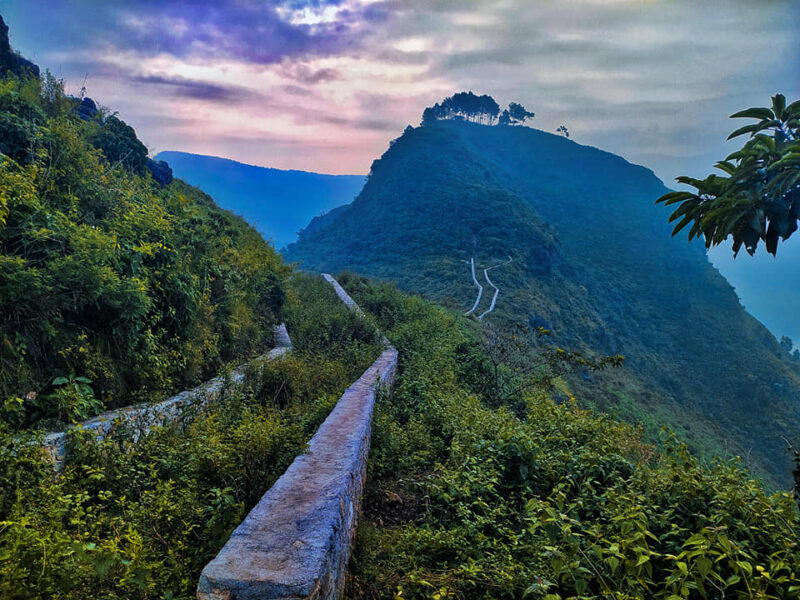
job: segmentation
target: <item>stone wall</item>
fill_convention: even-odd
[[[381,387],[391,387],[397,367],[398,352],[386,341],[386,349],[358,380],[347,389],[331,413],[310,441],[307,451],[296,459],[233,533],[221,552],[203,569],[196,594],[199,600],[274,600],[281,599],[338,600],[342,595],[347,563],[358,520],[361,496],[365,480],[375,398]],[[359,308],[332,277],[325,275],[345,304],[360,312]]]
[[[134,432],[136,438],[149,432],[152,427],[176,424],[181,420],[184,410],[189,406],[199,406],[218,397],[226,380],[222,377],[216,377],[191,390],[182,392],[156,404],[145,403],[105,412],[100,415],[70,428],[66,431],[51,433],[45,436],[44,447],[53,458],[55,471],[62,471],[67,452],[68,431],[76,427],[95,432],[99,439],[103,439],[123,427]],[[275,327],[275,347],[261,359],[272,360],[281,356],[291,350],[292,345],[284,323]],[[244,366],[233,371],[230,376],[230,381],[234,384],[238,384],[244,379]]]

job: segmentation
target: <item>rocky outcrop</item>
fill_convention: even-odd
[[[151,174],[152,178],[162,187],[172,182],[173,178],[173,172],[168,163],[162,160],[156,161],[148,157],[146,165]]]
[[[336,406],[310,441],[307,452],[299,456],[238,527],[218,555],[203,569],[196,594],[199,600],[230,600],[281,599],[338,600],[342,596],[347,563],[358,520],[361,495],[365,481],[375,397],[380,387],[392,386],[397,366],[397,350],[387,343],[387,347],[373,364],[342,396]],[[340,298],[352,309],[360,312],[359,308],[333,278],[326,274],[326,279],[333,284]]]
[[[11,49],[9,38],[9,27],[0,15],[0,76],[4,75],[10,72],[20,77],[32,76],[38,78],[41,74],[38,66],[32,62],[22,57]]]
[[[90,97],[83,97],[76,110],[80,119],[87,121],[93,120],[97,113],[97,105]],[[76,103],[77,99],[75,99]]]
[[[185,417],[185,410],[190,406],[199,407],[217,398],[223,389],[226,378],[219,376],[191,390],[182,392],[161,402],[153,404],[145,403],[110,411],[74,426],[95,433],[99,439],[103,439],[121,430],[132,431],[135,439],[147,434],[153,427],[180,424]],[[62,471],[67,453],[69,432],[53,432],[45,436],[44,447],[53,459],[55,471]],[[281,324],[275,328],[275,347],[261,358],[268,360],[273,360],[282,356],[293,348],[285,325]],[[239,384],[243,380],[245,367],[240,367],[230,374],[229,379],[232,384]]]

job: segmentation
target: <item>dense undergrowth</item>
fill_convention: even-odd
[[[400,372],[392,396],[380,398],[377,406],[363,517],[353,555],[347,596],[352,599],[405,598],[543,598],[549,600],[581,598],[797,598],[800,594],[800,522],[790,493],[769,494],[734,461],[704,466],[668,434],[655,446],[643,442],[642,430],[567,402],[552,401],[546,377],[515,399],[526,407],[522,414],[511,405],[495,407],[485,398],[470,359],[480,341],[463,319],[386,285],[372,286],[353,275],[339,279],[358,303],[373,316],[400,353]]]
[[[48,74],[44,79],[7,77],[0,82],[0,420],[13,427],[81,420],[110,408],[165,396],[215,374],[225,363],[255,356],[271,345],[270,328],[279,319],[284,295],[283,282],[289,271],[275,252],[245,221],[217,207],[208,196],[178,180],[160,188],[143,166],[147,151],[132,129],[103,109],[86,121],[78,117],[75,100],[65,97],[61,83]]]
[[[31,599],[193,598],[201,568],[215,555],[244,516],[301,451],[346,387],[368,367],[381,350],[374,326],[345,308],[322,278],[295,275],[288,287],[284,315],[296,349],[282,360],[250,365],[242,388],[228,387],[222,397],[178,426],[157,429],[134,445],[132,431],[102,442],[76,430],[71,435],[71,450],[66,469],[57,478],[39,447],[26,445],[27,439],[0,429],[0,598]]]

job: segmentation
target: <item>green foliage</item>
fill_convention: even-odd
[[[445,119],[419,128],[408,128],[372,166],[370,178],[355,201],[313,221],[283,255],[307,269],[334,272],[347,270],[388,281],[463,313],[473,305],[477,293],[470,274],[470,258],[475,260],[477,275],[486,288],[476,314],[488,309],[493,290],[483,282],[483,269],[513,259],[488,274],[500,290],[495,309],[483,319],[504,329],[520,324],[532,332],[543,326],[556,346],[590,357],[625,355],[624,367],[597,372],[582,368],[567,377],[563,394],[572,393],[582,403],[644,425],[647,438],[654,442],[662,425],[668,425],[699,455],[707,459],[716,454],[747,456],[748,466],[774,484],[789,488],[791,461],[781,434],[798,445],[800,370],[765,327],[744,310],[732,287],[709,263],[702,247],[672,238],[663,207],[652,201],[668,191],[652,172],[612,154],[528,127],[490,127]]]
[[[776,255],[779,238],[786,241],[797,229],[800,216],[800,99],[787,106],[785,96],[778,94],[772,98],[771,108],[752,108],[735,113],[730,118],[749,118],[758,121],[733,131],[727,139],[749,134],[749,138],[743,147],[716,165],[725,175],[710,175],[702,180],[684,176],[676,178],[679,182],[695,188],[695,192],[682,191],[670,192],[660,197],[658,201],[668,205],[679,205],[668,220],[677,222],[673,231],[673,236],[690,224],[689,240],[702,236],[707,247],[719,245],[730,237],[733,242],[732,248],[735,257],[743,245],[750,255],[754,254],[760,240],[764,242],[769,253]]]
[[[51,384],[54,389],[53,398],[59,410],[59,416],[71,421],[84,420],[100,411],[102,404],[99,399],[95,397],[94,392],[91,386],[92,381],[85,377],[77,376],[73,373],[66,377],[55,377]]]
[[[20,435],[0,425],[0,598],[39,599],[194,598],[200,570],[217,553],[234,529],[303,448],[349,384],[362,374],[380,352],[374,327],[345,308],[323,280],[299,275],[288,286],[286,312],[294,338],[295,351],[278,361],[251,363],[241,387],[225,389],[221,397],[200,410],[190,408],[174,426],[157,428],[134,443],[138,431],[121,427],[116,435],[98,443],[93,434],[76,429],[71,431],[68,465],[57,477],[30,432]],[[75,378],[59,387],[88,384]],[[313,315],[315,323],[304,321]]]
[[[89,140],[92,145],[102,151],[107,161],[114,167],[121,166],[139,175],[146,175],[147,148],[138,139],[134,130],[122,120],[112,115],[96,126],[96,131],[89,136]]]
[[[105,123],[80,121],[65,96],[60,82],[47,73],[44,81],[8,79],[0,82],[0,185],[0,397],[6,406],[6,421],[17,426],[47,418],[82,419],[103,409],[161,396],[189,386],[216,373],[223,364],[258,354],[271,345],[271,327],[279,319],[284,296],[282,283],[289,271],[271,247],[246,223],[217,207],[209,197],[179,181],[159,190],[148,176],[139,176],[146,151],[131,128],[112,116]],[[65,377],[91,380],[92,393],[53,383]],[[21,411],[17,398],[24,398]]]
[[[735,462],[718,462],[705,467],[668,433],[656,447],[644,443],[639,429],[577,407],[575,403],[554,401],[550,384],[525,391],[526,411],[518,417],[502,405],[493,408],[464,375],[464,346],[482,348],[464,320],[420,300],[403,296],[390,286],[371,286],[353,276],[341,278],[354,299],[373,315],[400,352],[400,371],[392,396],[378,399],[364,511],[351,564],[348,598],[462,599],[532,598],[552,600],[587,598],[798,598],[800,570],[799,521],[790,493],[769,494]]]
[[[479,96],[470,91],[468,92],[460,92],[446,98],[440,103],[436,103],[433,107],[429,107],[424,110],[422,117],[423,124],[429,124],[437,120],[446,119],[467,120],[492,124],[499,114],[499,105],[490,95],[483,95]],[[517,110],[515,114],[520,115]]]

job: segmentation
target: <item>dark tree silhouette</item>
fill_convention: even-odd
[[[499,112],[499,104],[490,96],[486,95],[478,96],[471,91],[458,93],[444,99],[441,103],[437,103],[432,107],[427,107],[423,113],[422,125],[430,124],[436,120],[453,119],[462,119],[489,125],[494,124]]]
[[[509,104],[508,111],[509,116],[512,122],[516,122],[523,123],[526,119],[535,117],[535,113],[527,111],[522,105],[518,103],[513,102]]]
[[[556,132],[562,135],[567,138],[571,137],[566,126],[562,124],[562,125],[557,128]]]

